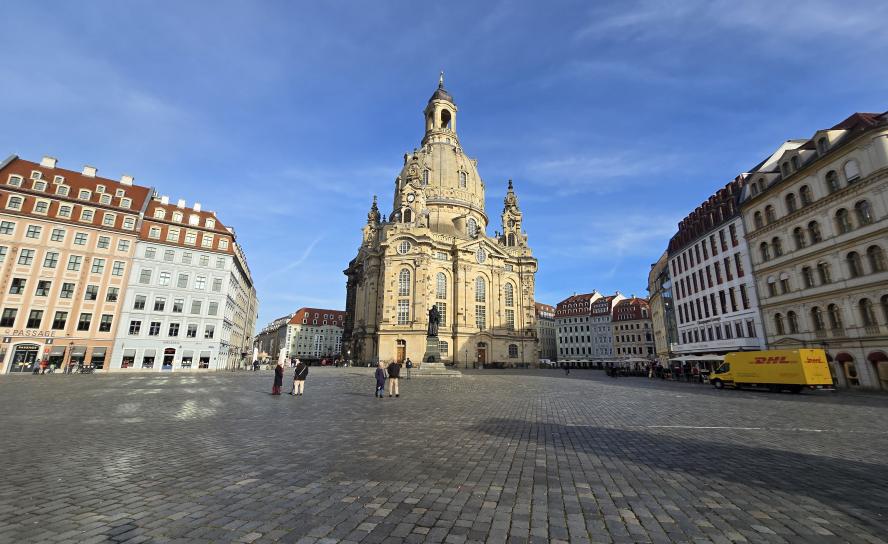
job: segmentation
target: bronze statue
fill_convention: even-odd
[[[438,310],[436,305],[433,305],[428,312],[429,323],[428,328],[428,337],[438,337],[438,329],[440,322],[440,314]]]

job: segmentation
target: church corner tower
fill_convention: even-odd
[[[424,132],[419,147],[404,153],[402,169],[395,178],[391,214],[387,219],[381,216],[374,196],[358,253],[344,272],[348,278],[343,355],[359,363],[409,359],[420,364],[425,350],[429,308],[436,306],[441,317],[438,335],[443,362],[461,366],[493,365],[498,366],[534,365],[538,363],[534,305],[534,280],[537,267],[522,229],[522,214],[510,179],[502,215],[502,233],[488,234],[489,219],[485,209],[485,185],[477,170],[477,161],[464,153],[456,129],[457,106],[453,97],[445,88],[443,72],[423,111]]]

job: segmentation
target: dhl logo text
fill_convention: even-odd
[[[756,357],[753,364],[782,364],[789,363],[785,356],[774,356],[770,357]]]

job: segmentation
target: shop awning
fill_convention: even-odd
[[[49,354],[51,356],[63,356],[65,352],[65,348],[66,349],[64,345],[53,345]]]
[[[724,361],[724,355],[717,355],[713,354],[711,355],[690,355],[670,358],[671,361],[687,362],[698,361]]]
[[[136,350],[134,349],[125,349],[123,353],[123,357],[130,357],[134,358],[135,356]]]
[[[107,354],[106,353],[107,348],[103,347],[96,347],[92,349],[92,356],[94,357],[99,356],[103,357]]]
[[[144,350],[143,355],[145,357],[154,357],[155,355],[155,349],[151,348],[149,348]]]
[[[200,353],[200,357],[203,358],[209,358],[211,354],[211,352],[209,351],[201,351]]]
[[[78,356],[84,356],[86,352],[86,346],[73,346],[71,353],[71,356],[77,357]]]
[[[193,350],[184,350],[183,353],[182,357],[185,358],[193,358],[194,353]]]

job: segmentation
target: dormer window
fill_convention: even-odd
[[[191,214],[189,217],[189,224],[195,226],[199,225],[199,216],[196,214]]]
[[[55,184],[59,184],[64,183],[64,177],[60,175],[55,175],[53,178],[53,183]]]
[[[152,226],[149,230],[149,238],[156,239],[160,239],[161,234],[161,230],[160,227]]]
[[[172,213],[172,220],[176,222],[182,222],[183,218],[183,213],[177,211]]]
[[[42,173],[39,171],[32,171],[30,177],[30,179],[34,180],[38,180],[42,178]]]
[[[828,139],[825,137],[820,137],[817,142],[817,146],[818,152],[822,155],[826,153],[828,149],[829,145]]]
[[[87,190],[80,190],[78,193],[78,199],[85,200],[90,200],[91,196],[91,192]]]
[[[116,189],[115,192],[115,197],[119,197],[118,198],[125,196],[125,190],[123,189]]]
[[[111,203],[111,195],[106,193],[100,196],[100,203],[104,205],[110,205]]]
[[[59,185],[56,190],[56,194],[60,196],[67,197],[69,193],[69,187],[64,185]]]
[[[798,170],[800,167],[800,161],[798,156],[796,155],[791,158],[791,163],[793,170]]]
[[[105,193],[105,189],[106,189],[104,185],[97,185],[95,191],[96,193],[100,194]]]
[[[781,166],[782,175],[785,177],[789,176],[790,172],[790,166],[788,162],[783,162]]]
[[[21,176],[14,175],[10,175],[7,184],[16,187],[21,187],[23,179]]]
[[[216,224],[215,220],[211,218],[207,218],[205,222],[205,224],[206,228],[210,228],[211,229],[215,228]]]
[[[45,181],[35,181],[33,184],[33,190],[38,191],[45,191],[47,184]]]
[[[166,211],[161,208],[159,208],[154,211],[154,217],[158,219],[165,219],[166,215]]]
[[[132,203],[131,199],[127,198],[121,198],[120,205],[120,207],[125,208],[130,208]]]

